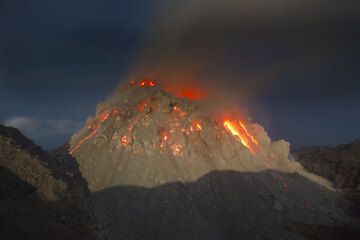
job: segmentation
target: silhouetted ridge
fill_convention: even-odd
[[[0,126],[0,239],[94,239],[92,208],[89,201],[89,192],[86,184],[82,184],[81,175],[74,177],[73,172],[65,170],[57,161],[30,140],[25,137],[21,132],[14,128]],[[72,158],[67,161],[74,161]]]

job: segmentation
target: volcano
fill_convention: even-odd
[[[95,116],[88,118],[85,127],[72,137],[66,149],[79,164],[80,171],[88,183],[93,198],[99,239],[110,239],[303,239],[310,232],[316,232],[314,226],[323,226],[324,232],[353,222],[338,206],[340,193],[331,187],[331,183],[320,177],[309,173],[298,163],[289,159],[290,144],[284,140],[272,141],[262,127],[243,118],[234,110],[214,107],[212,102],[203,99],[198,100],[194,94],[188,93],[184,96],[164,90],[163,86],[152,80],[132,81],[122,86],[114,96],[98,104]]]

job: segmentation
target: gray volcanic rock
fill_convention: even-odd
[[[99,104],[94,117],[89,117],[85,127],[73,136],[70,141],[68,151],[78,161],[81,172],[88,183],[94,198],[99,239],[283,239],[301,239],[308,237],[305,228],[318,233],[315,237],[327,237],[333,239],[345,233],[343,227],[357,224],[336,205],[340,195],[332,188],[330,183],[321,177],[306,172],[300,164],[288,159],[290,144],[284,141],[272,142],[261,125],[239,120],[238,115],[232,111],[216,108],[209,102],[192,100],[176,97],[151,81],[147,80],[140,82],[132,82],[122,87],[114,97]],[[340,229],[336,234],[328,235],[328,229]],[[347,234],[350,239],[355,235]]]
[[[87,186],[73,178],[75,171],[61,167],[56,160],[52,158],[39,147],[20,133],[16,128],[0,126],[0,239],[94,239],[94,231],[92,230],[93,222],[91,205],[87,203],[89,196],[89,192]]]
[[[309,147],[295,150],[292,153],[297,161],[302,164],[307,171],[308,171],[321,176],[331,181],[334,187],[342,189],[345,196],[349,201],[344,207],[348,213],[360,219],[360,141],[357,140],[349,144],[344,144],[334,147]]]
[[[307,170],[330,180],[336,188],[340,188],[350,190],[360,191],[360,140],[357,140],[349,144],[345,144],[334,147],[311,147],[299,149],[293,152],[297,161],[299,161]]]

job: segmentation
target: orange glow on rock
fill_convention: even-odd
[[[160,142],[160,148],[163,148],[165,145],[165,141],[166,143],[169,139],[170,138],[167,132],[162,130],[159,134]]]
[[[178,106],[174,106],[173,109],[176,113],[177,112],[180,117],[184,117],[188,114],[179,107]]]
[[[146,99],[144,100],[139,102],[137,106],[137,111],[139,112],[143,112],[148,105],[148,101],[149,103],[148,99]]]
[[[121,143],[123,146],[127,146],[129,144],[130,140],[131,139],[127,136],[125,135],[121,137]]]
[[[175,144],[177,143],[173,144],[170,146],[170,147],[172,151],[174,156],[180,156],[182,153],[182,146],[179,144]]]
[[[102,112],[99,116],[99,120],[101,123],[107,120],[110,114],[110,112],[106,111]]]
[[[205,97],[204,93],[200,90],[195,88],[181,88],[177,90],[168,90],[171,92],[176,96],[182,98],[187,98],[191,100],[200,100],[205,98]]]
[[[80,148],[80,146],[91,138],[95,135],[97,131],[97,126],[96,128],[89,132],[88,135],[87,135],[72,149],[69,153],[72,155],[76,150]]]
[[[223,124],[227,130],[229,130],[232,134],[234,136],[246,147],[250,150],[252,154],[256,155],[256,148],[258,144],[254,136],[251,135],[243,123],[239,121],[238,123],[230,120],[224,120]]]
[[[203,86],[198,86],[194,83],[192,83],[186,82],[188,83],[181,82],[177,83],[173,82],[171,82],[164,85],[164,89],[169,92],[173,94],[177,97],[183,98],[187,98],[191,100],[198,100],[205,99],[206,97],[206,92]]]
[[[170,138],[165,134],[164,134],[163,139],[165,141],[166,141]]]
[[[194,131],[198,131],[202,130],[202,128],[199,120],[195,120],[192,122],[191,129],[189,130],[193,131],[196,130]]]
[[[142,87],[154,87],[156,84],[156,82],[152,80],[145,79],[141,81],[140,80],[139,86]]]

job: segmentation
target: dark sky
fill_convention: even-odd
[[[272,139],[286,139],[295,147],[310,145],[333,145],[351,141],[360,137],[360,20],[357,1],[260,0],[256,1],[212,0],[177,1],[173,0],[153,1],[141,0],[117,1],[73,0],[51,1],[1,0],[0,5],[0,121],[8,125],[17,126],[38,143],[46,148],[59,146],[84,124],[85,119],[95,111],[96,103],[109,95],[121,81],[132,75],[143,77],[168,78],[178,81],[178,77],[191,75],[190,79],[238,97],[253,120],[263,125]]]

